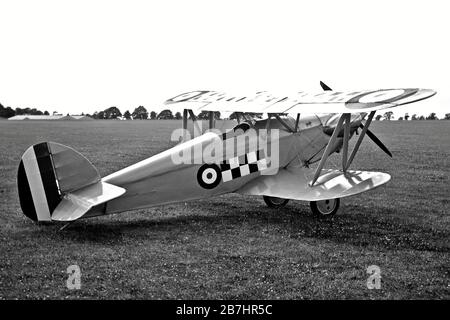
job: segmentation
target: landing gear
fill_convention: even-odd
[[[267,205],[268,207],[273,208],[280,208],[285,206],[289,201],[289,199],[278,198],[278,197],[263,196],[264,201]]]
[[[310,207],[313,213],[317,216],[323,218],[328,218],[336,214],[339,208],[340,204],[340,200],[341,199],[337,198],[336,199],[332,199],[317,201],[311,201],[310,203]]]

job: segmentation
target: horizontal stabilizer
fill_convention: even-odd
[[[126,189],[100,181],[96,183],[70,193],[65,194],[63,198],[52,214],[52,220],[61,221],[72,221],[81,217],[93,207],[111,200],[120,196],[125,193]]]
[[[309,201],[315,201],[345,197],[355,195],[375,188],[388,182],[391,178],[389,174],[378,172],[359,171],[349,170],[345,173],[339,170],[335,170],[325,169],[321,171],[321,175],[315,184],[311,188],[310,183],[313,177],[314,170],[301,167],[281,169],[276,175],[263,175],[249,183],[237,191],[237,193],[249,195],[262,195],[290,199]]]

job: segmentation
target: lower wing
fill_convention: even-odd
[[[236,192],[241,194],[252,195],[262,195],[290,199],[309,201],[315,201],[352,196],[375,188],[388,182],[391,178],[389,174],[378,172],[359,171],[349,170],[345,173],[339,170],[324,169],[316,183],[311,188],[310,183],[314,174],[314,170],[303,167],[291,167],[284,169],[280,169],[276,175],[263,175],[250,182]]]

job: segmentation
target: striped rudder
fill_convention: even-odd
[[[100,181],[100,177],[97,171],[88,160],[79,153],[68,147],[52,142],[43,142],[32,146],[25,151],[19,164],[17,180],[20,203],[23,213],[32,220],[39,221],[51,221],[53,213],[62,200],[65,194]]]

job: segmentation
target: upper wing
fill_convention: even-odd
[[[338,198],[349,196],[364,192],[370,190],[388,182],[391,178],[389,174],[378,172],[357,171],[349,170],[344,174],[341,170],[322,170],[322,174],[313,187],[308,186],[313,177],[314,170],[301,167],[289,167],[285,169],[280,169],[276,175],[263,175],[250,182],[236,192],[241,194],[254,195],[262,195],[290,199],[309,201],[315,201]]]
[[[185,109],[191,109],[196,112],[203,111],[236,112],[275,113],[349,113],[366,112],[389,108],[414,102],[428,98],[437,93],[429,89],[381,89],[373,91],[340,92],[334,91],[327,91],[316,93],[299,92],[292,96],[275,96],[267,92],[260,92],[255,95],[245,95],[235,96],[213,91],[195,91],[182,94],[167,100],[165,104],[175,104]]]

